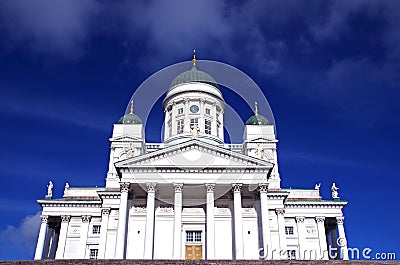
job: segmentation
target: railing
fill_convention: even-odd
[[[164,148],[169,146],[163,143],[146,143],[146,146],[147,152],[151,152]],[[241,144],[223,144],[217,146],[227,149],[228,149],[235,152],[242,152],[243,145]]]

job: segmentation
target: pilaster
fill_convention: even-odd
[[[173,258],[176,259],[181,259],[181,247],[182,249],[181,240],[182,218],[182,193],[183,183],[174,183],[174,193],[175,191],[174,200],[174,233]]]
[[[235,241],[235,253],[236,253],[235,257],[238,261],[238,259],[243,259],[243,234],[242,215],[242,211],[241,192],[242,184],[238,183],[234,183],[236,184],[232,184],[232,188],[234,200],[234,225],[235,237],[234,235]]]
[[[146,220],[146,225],[144,253],[144,258],[147,259],[152,259],[153,255],[153,251],[154,229],[154,221],[155,205],[155,201],[156,183],[146,183],[147,191],[147,199]]]
[[[206,215],[207,225],[207,244],[206,242],[207,248],[207,258],[208,260],[216,258],[215,257],[215,231],[214,210],[214,196],[215,184],[205,184],[206,189],[207,209]]]

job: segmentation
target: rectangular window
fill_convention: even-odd
[[[220,123],[221,122],[217,121],[217,137],[221,136],[220,135],[220,131],[219,133],[220,129]]]
[[[183,114],[183,108],[179,108],[178,111],[178,115]]]
[[[90,254],[89,258],[92,259],[97,259],[98,255],[98,249],[90,249]]]
[[[186,242],[200,242],[202,241],[201,234],[202,236],[202,231],[186,231]]]
[[[287,252],[287,256],[289,260],[297,259],[296,258],[296,250],[288,250]]]
[[[285,229],[285,234],[288,235],[294,235],[294,228],[291,226],[286,226]]]
[[[192,129],[197,126],[198,126],[198,118],[191,118],[190,121],[190,128]]]
[[[183,133],[184,127],[184,120],[178,120],[177,123],[177,134],[179,134]]]
[[[211,110],[208,108],[205,109],[205,114],[210,115],[211,114]]]
[[[205,130],[204,130],[206,134],[211,134],[211,120],[205,120]]]
[[[100,227],[102,226],[98,225],[93,225],[92,232],[92,234],[100,234]]]

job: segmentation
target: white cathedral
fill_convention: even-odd
[[[109,167],[105,187],[71,187],[66,183],[63,198],[52,198],[53,183],[49,183],[46,197],[37,201],[42,207],[41,223],[34,259],[204,259],[209,260],[228,259],[348,259],[347,247],[342,209],[348,202],[339,199],[335,183],[332,187],[332,199],[326,200],[321,198],[318,184],[313,189],[281,189],[277,153],[277,140],[274,125],[258,112],[257,105],[254,115],[248,119],[244,127],[243,143],[239,144],[227,144],[224,140],[224,109],[226,104],[217,82],[213,77],[198,69],[195,56],[191,69],[180,74],[171,83],[162,105],[165,115],[163,143],[146,143],[142,121],[134,112],[133,108],[114,125],[110,145]]]

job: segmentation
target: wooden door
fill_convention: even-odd
[[[185,248],[185,259],[192,260],[201,260],[202,258],[202,245],[186,245]]]

